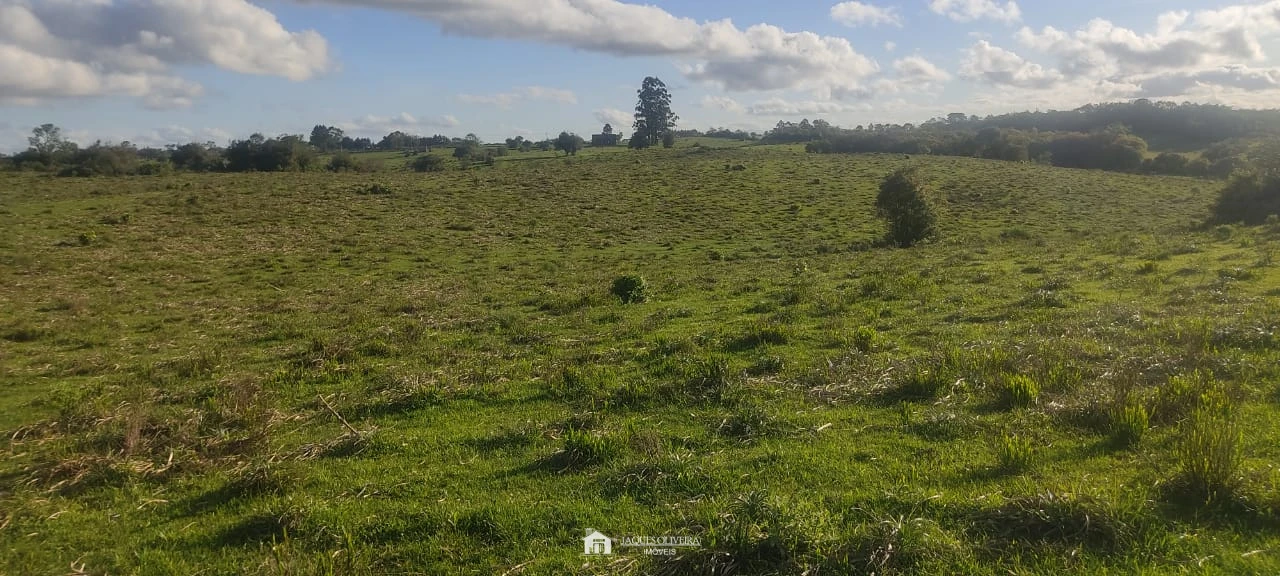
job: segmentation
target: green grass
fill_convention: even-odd
[[[0,573],[327,573],[637,574],[966,573],[1269,573],[1280,571],[1280,426],[1280,276],[1270,256],[1280,241],[1274,227],[1202,227],[1217,184],[966,159],[804,155],[794,148],[686,142],[672,150],[587,150],[575,157],[513,153],[489,167],[421,174],[400,171],[394,158],[377,173],[211,174],[82,179],[0,174],[0,419],[6,452],[0,463]],[[910,249],[887,249],[872,205],[881,179],[910,162],[939,194],[939,238]],[[672,558],[583,559],[580,538],[588,526],[611,535],[695,535],[704,547]],[[625,305],[610,289],[623,276],[643,277],[645,298]]]

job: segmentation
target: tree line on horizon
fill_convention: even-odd
[[[1265,160],[1270,148],[1259,144],[1280,138],[1280,110],[1239,110],[1225,106],[1140,100],[1128,103],[1093,104],[1069,111],[1025,112],[983,117],[954,113],[918,124],[870,124],[844,129],[823,120],[781,121],[764,135],[721,127],[703,131],[675,128],[679,118],[671,109],[671,95],[660,79],[647,76],[638,92],[630,147],[672,146],[677,138],[696,137],[724,138],[770,144],[803,144],[812,153],[886,153],[964,156],[1126,172],[1223,178]],[[80,146],[64,137],[58,127],[47,123],[33,130],[27,151],[1,159],[0,163],[16,169],[49,171],[70,176],[146,174],[175,170],[200,171],[263,171],[306,170],[321,167],[320,154],[332,155],[324,167],[334,170],[377,169],[375,161],[354,158],[351,154],[374,151],[396,151],[415,156],[438,148],[449,148],[464,167],[476,162],[491,164],[509,151],[556,151],[571,155],[589,144],[573,132],[562,132],[558,137],[535,141],[518,136],[488,145],[473,133],[461,138],[441,135],[422,136],[394,130],[378,140],[350,137],[340,127],[317,124],[308,136],[284,134],[273,138],[258,133],[222,146],[211,142],[139,148],[129,143]],[[602,133],[612,133],[613,127],[607,124]]]
[[[1063,167],[1214,178],[1224,178],[1269,158],[1267,142],[1280,138],[1280,110],[1239,110],[1224,106],[1139,100],[1128,103],[1093,104],[1069,111],[1023,112],[982,118],[961,113],[931,119],[922,124],[871,124],[846,130],[823,121],[780,122],[761,139],[767,144],[802,143],[812,153],[883,153],[961,156],[1013,161],[1031,161]]]

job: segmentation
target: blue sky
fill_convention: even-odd
[[[253,133],[307,133],[315,123],[338,125],[352,135],[378,137],[396,128],[420,134],[479,135],[488,142],[518,135],[540,138],[566,129],[588,135],[608,120],[625,133],[641,79],[654,74],[669,84],[683,128],[722,126],[762,131],[782,119],[819,118],[847,126],[872,122],[918,122],[953,111],[981,114],[1055,108],[1144,97],[1264,107],[1280,96],[1280,72],[1273,61],[1280,39],[1280,1],[1208,0],[868,0],[864,1],[666,0],[634,3],[611,0],[0,0],[0,151],[21,150],[33,125],[52,121],[78,142],[129,140],[144,145],[241,138]]]

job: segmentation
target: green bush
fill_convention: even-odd
[[[641,275],[630,274],[617,277],[612,284],[611,293],[619,298],[624,304],[639,303],[647,302],[648,296],[648,286],[646,281]]]
[[[1249,225],[1262,224],[1269,215],[1280,214],[1280,174],[1269,173],[1265,174],[1241,174],[1233,177],[1222,191],[1213,207],[1213,217],[1216,222],[1227,223],[1243,222]]]
[[[925,186],[917,171],[913,167],[892,173],[882,182],[876,201],[877,214],[888,222],[889,228],[889,239],[898,246],[909,247],[936,234],[936,216]]]
[[[445,159],[437,155],[428,154],[417,157],[411,164],[411,169],[417,172],[439,172],[445,170]]]
[[[326,166],[329,171],[337,172],[350,171],[358,171],[360,165],[350,153],[344,151],[339,152],[332,156]]]

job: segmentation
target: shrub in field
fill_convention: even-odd
[[[1039,397],[1040,391],[1039,385],[1030,377],[1023,375],[1012,375],[1005,378],[1000,388],[1001,403],[1005,406],[1012,408],[1025,408],[1037,402]]]
[[[896,171],[887,177],[881,184],[879,193],[876,200],[876,208],[879,216],[887,221],[889,228],[889,238],[895,245],[908,247],[934,235],[936,231],[936,216],[922,179],[914,168]]]
[[[648,297],[648,286],[646,281],[641,275],[630,274],[617,277],[612,284],[611,293],[619,298],[624,304],[637,303],[642,303],[646,301]]]
[[[1264,174],[1244,174],[1235,176],[1220,193],[1213,207],[1213,219],[1217,222],[1226,223],[1243,222],[1250,225],[1262,224],[1269,215],[1280,214],[1280,174],[1274,173]]]
[[[349,171],[357,171],[359,167],[358,163],[350,153],[346,152],[339,152],[332,156],[326,166],[327,170],[336,172]]]
[[[417,172],[439,172],[445,170],[445,161],[442,157],[435,155],[428,154],[417,157],[411,164],[411,168]]]

